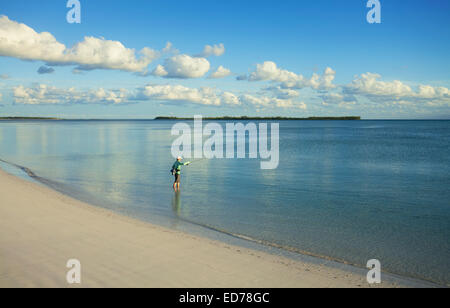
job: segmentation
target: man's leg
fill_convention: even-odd
[[[176,192],[177,188],[178,176],[177,174],[173,175],[175,176],[175,180],[173,186],[173,188]]]

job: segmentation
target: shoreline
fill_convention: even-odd
[[[7,173],[0,168],[1,229],[0,244],[0,287],[26,287],[30,286],[45,287],[68,287],[65,276],[67,270],[64,266],[68,259],[73,258],[79,253],[82,264],[88,263],[82,287],[96,287],[113,286],[138,287],[142,286],[159,287],[353,287],[395,287],[432,286],[434,284],[420,281],[411,281],[407,278],[382,273],[391,277],[379,285],[368,285],[362,269],[353,271],[337,268],[331,265],[305,262],[267,253],[169,229],[131,218],[79,201],[45,186],[31,182]],[[120,271],[116,272],[107,263],[110,257]],[[168,256],[153,252],[152,247],[160,247]],[[20,234],[21,243],[14,243],[16,234]],[[50,218],[39,219],[43,213],[48,213]],[[44,260],[44,264],[34,263],[41,258]],[[20,256],[16,251],[17,245],[20,245]],[[61,228],[67,231],[61,234],[57,232]],[[129,258],[142,260],[127,262]],[[74,242],[73,249],[67,242]],[[88,226],[86,219],[94,224]],[[130,246],[125,249],[118,249],[124,246]],[[25,270],[20,268],[20,264],[24,265]],[[202,277],[197,276],[199,272],[203,273]],[[42,274],[44,265],[46,274]],[[183,260],[177,258],[184,255]],[[134,238],[139,233],[139,239]],[[45,252],[41,247],[47,247]],[[50,251],[60,252],[54,254]]]

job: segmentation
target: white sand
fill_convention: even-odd
[[[280,257],[182,233],[138,221],[77,201],[43,186],[12,176],[0,170],[0,287],[71,287],[66,281],[66,262],[72,258],[80,260],[82,267],[82,287],[234,287],[369,287],[364,276],[324,266],[300,262]]]

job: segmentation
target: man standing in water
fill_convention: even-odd
[[[181,167],[182,166],[186,166],[190,164],[190,162],[182,163],[182,158],[178,156],[177,160],[172,167],[171,173],[175,176],[175,181],[173,185],[173,187],[175,191],[179,190],[180,186]]]

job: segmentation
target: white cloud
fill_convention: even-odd
[[[306,105],[302,102],[296,102],[291,99],[282,99],[270,96],[246,94],[240,95],[227,91],[223,91],[213,88],[206,87],[198,88],[192,88],[180,85],[154,85],[150,84],[131,92],[124,89],[120,89],[106,90],[102,88],[83,91],[72,88],[58,88],[42,84],[37,84],[30,87],[18,86],[13,88],[13,97],[16,104],[36,105],[43,104],[65,105],[76,104],[116,104],[138,102],[140,101],[165,103],[170,102],[189,103],[207,106],[226,106],[233,107],[245,105],[259,109],[268,108],[285,108],[306,109]]]
[[[325,93],[321,95],[318,96],[320,97],[325,105],[331,104],[336,105],[344,103],[354,103],[356,102],[356,98],[352,95],[345,95],[341,93]]]
[[[319,97],[322,101],[322,106],[335,106],[347,109],[350,109],[357,104],[357,102],[356,98],[352,95],[346,95],[339,93],[323,93],[325,94],[319,95]]]
[[[148,65],[159,56],[159,52],[147,47],[136,53],[134,49],[126,48],[121,42],[108,40],[103,38],[85,37],[83,41],[76,44],[72,47],[68,48],[63,44],[57,41],[53,35],[47,32],[38,33],[29,26],[10,20],[6,15],[0,18],[0,56],[12,57],[24,60],[36,60],[45,62],[50,65],[76,65],[78,70],[109,69],[120,70],[134,72],[146,72]]]
[[[286,70],[279,68],[275,62],[268,61],[256,65],[256,70],[249,74],[248,81],[271,81],[280,83],[281,87],[288,89],[301,89],[309,87],[318,90],[326,90],[334,88],[333,81],[334,81],[336,72],[330,68],[326,68],[322,76],[315,74],[309,79],[306,78],[302,75]]]
[[[340,103],[344,100],[344,96],[342,94],[338,93],[327,93],[320,96],[320,98],[324,101],[322,102],[326,104],[324,105],[331,104],[336,104]]]
[[[234,94],[230,92],[223,92],[221,96],[223,102],[228,105],[236,105],[234,106],[240,105],[242,104],[239,98],[239,97]]]
[[[137,99],[142,100],[166,101],[186,102],[204,105],[219,106],[224,104],[229,105],[239,105],[240,103],[234,94],[227,92],[220,92],[215,89],[205,87],[197,89],[198,88],[191,88],[180,85],[148,85],[141,89],[139,94],[137,95]]]
[[[375,102],[394,102],[407,101],[420,103],[441,104],[446,104],[450,103],[450,89],[443,87],[434,87],[427,85],[418,85],[416,90],[400,81],[396,80],[388,82],[379,80],[381,76],[377,74],[370,73],[366,73],[354,79],[351,84],[343,87],[343,93],[351,95],[358,95],[363,96]]]
[[[379,74],[367,73],[353,80],[351,84],[346,87],[347,92],[355,94],[372,95],[376,96],[399,97],[403,97],[408,96],[412,94],[412,88],[399,81],[385,82],[377,80],[382,77]]]
[[[154,76],[164,77],[168,75],[168,73],[162,65],[158,65],[154,70],[152,73]]]
[[[167,53],[178,54],[179,52],[180,51],[172,46],[174,45],[170,42],[167,42],[165,47],[164,47],[162,51],[163,53]]]
[[[103,69],[113,69],[134,72],[141,72],[145,71],[150,63],[154,60],[159,57],[159,52],[146,47],[139,51],[140,58],[137,58],[134,50],[127,48],[118,41],[113,41],[91,37],[85,37],[84,41],[76,44],[74,47],[66,51],[65,62],[72,62],[78,64],[78,69],[82,70]]]
[[[101,102],[117,104],[123,103],[127,101],[128,101],[129,97],[128,96],[127,90],[123,89],[115,90],[106,90],[102,88],[99,89],[95,91],[90,91],[88,95],[89,99],[87,102]]]
[[[297,74],[290,72],[286,70],[283,70],[277,67],[276,63],[269,61],[264,62],[264,63],[256,65],[256,70],[249,75],[248,80],[251,81],[265,81],[270,80],[268,81],[285,82],[295,82],[300,78]]]
[[[216,71],[212,72],[209,78],[216,79],[223,78],[228,76],[232,74],[230,70],[226,68],[222,67],[224,66],[219,66]]]
[[[6,74],[1,74],[0,77],[0,79],[5,80],[10,79],[10,76]]]
[[[222,56],[225,52],[225,48],[224,44],[221,43],[221,44],[210,46],[211,45],[206,45],[200,55],[197,55],[197,57],[209,57],[214,55],[215,56]]]
[[[59,43],[51,34],[47,32],[37,33],[31,28],[23,24],[12,21],[6,16],[0,16],[0,55],[5,56],[13,57],[26,60],[33,60],[37,59],[47,61],[59,61],[66,48],[63,44]]]
[[[399,80],[389,81],[382,81],[380,75],[372,73],[367,73],[356,77],[350,84],[337,87],[333,92],[327,91],[323,91],[317,96],[322,102],[322,106],[336,106],[349,109],[357,106],[367,108],[375,108],[378,110],[389,108],[394,108],[397,113],[400,107],[404,111],[408,110],[414,112],[420,107],[441,107],[450,105],[450,89],[443,87],[435,87],[427,85],[418,85],[415,87],[410,86]],[[376,105],[370,105],[370,103],[376,103]]]
[[[307,109],[307,105],[303,102],[300,102],[296,104],[297,108],[300,109],[306,110]]]
[[[332,84],[335,78],[336,72],[332,69],[329,67],[327,67],[324,72],[322,76],[320,76],[316,74],[314,74],[314,83],[312,82],[313,78],[309,81],[312,83],[308,85],[314,89],[331,89],[336,87]]]
[[[249,104],[254,106],[258,108],[275,108],[273,107],[282,108],[289,108],[306,109],[307,107],[304,102],[295,102],[290,99],[281,99],[274,97],[260,96],[256,96],[247,94],[243,94],[240,99],[244,103]]]
[[[210,69],[210,64],[208,60],[204,58],[192,57],[188,55],[183,54],[171,57],[165,60],[164,65],[158,65],[152,74],[156,76],[168,78],[179,78],[183,79],[190,78],[199,78],[204,76]]]
[[[14,103],[19,104],[36,105],[43,104],[117,104],[141,101],[156,101],[167,102],[171,101],[182,102],[186,102],[204,105],[219,106],[224,104],[229,105],[239,105],[240,101],[234,94],[227,92],[222,92],[212,88],[190,88],[179,85],[148,85],[133,92],[129,92],[125,89],[107,90],[102,88],[83,91],[77,90],[74,88],[58,88],[42,84],[29,87],[19,86],[13,88]]]
[[[277,87],[269,87],[264,90],[269,91],[271,91],[275,96],[276,97],[280,99],[292,99],[300,96],[299,92],[297,91],[296,90],[283,88],[279,86],[275,86]]]
[[[108,91],[102,88],[95,90],[91,90],[84,92],[78,91],[74,88],[65,89],[61,89],[43,84],[39,84],[32,87],[17,86],[13,88],[13,92],[14,102],[18,104],[36,105],[39,104],[77,104],[92,103],[101,104],[99,103],[113,104],[124,103],[127,99],[127,91],[123,89]]]
[[[191,88],[179,85],[148,85],[141,89],[139,94],[135,98],[139,100],[147,100],[166,101],[187,102],[197,104],[215,106],[229,105],[230,106],[237,106],[245,104],[260,108],[296,108],[305,109],[306,105],[303,103],[298,103],[288,99],[280,99],[275,97],[257,96],[246,94],[239,96],[233,93],[225,91],[224,92],[211,88]]]

